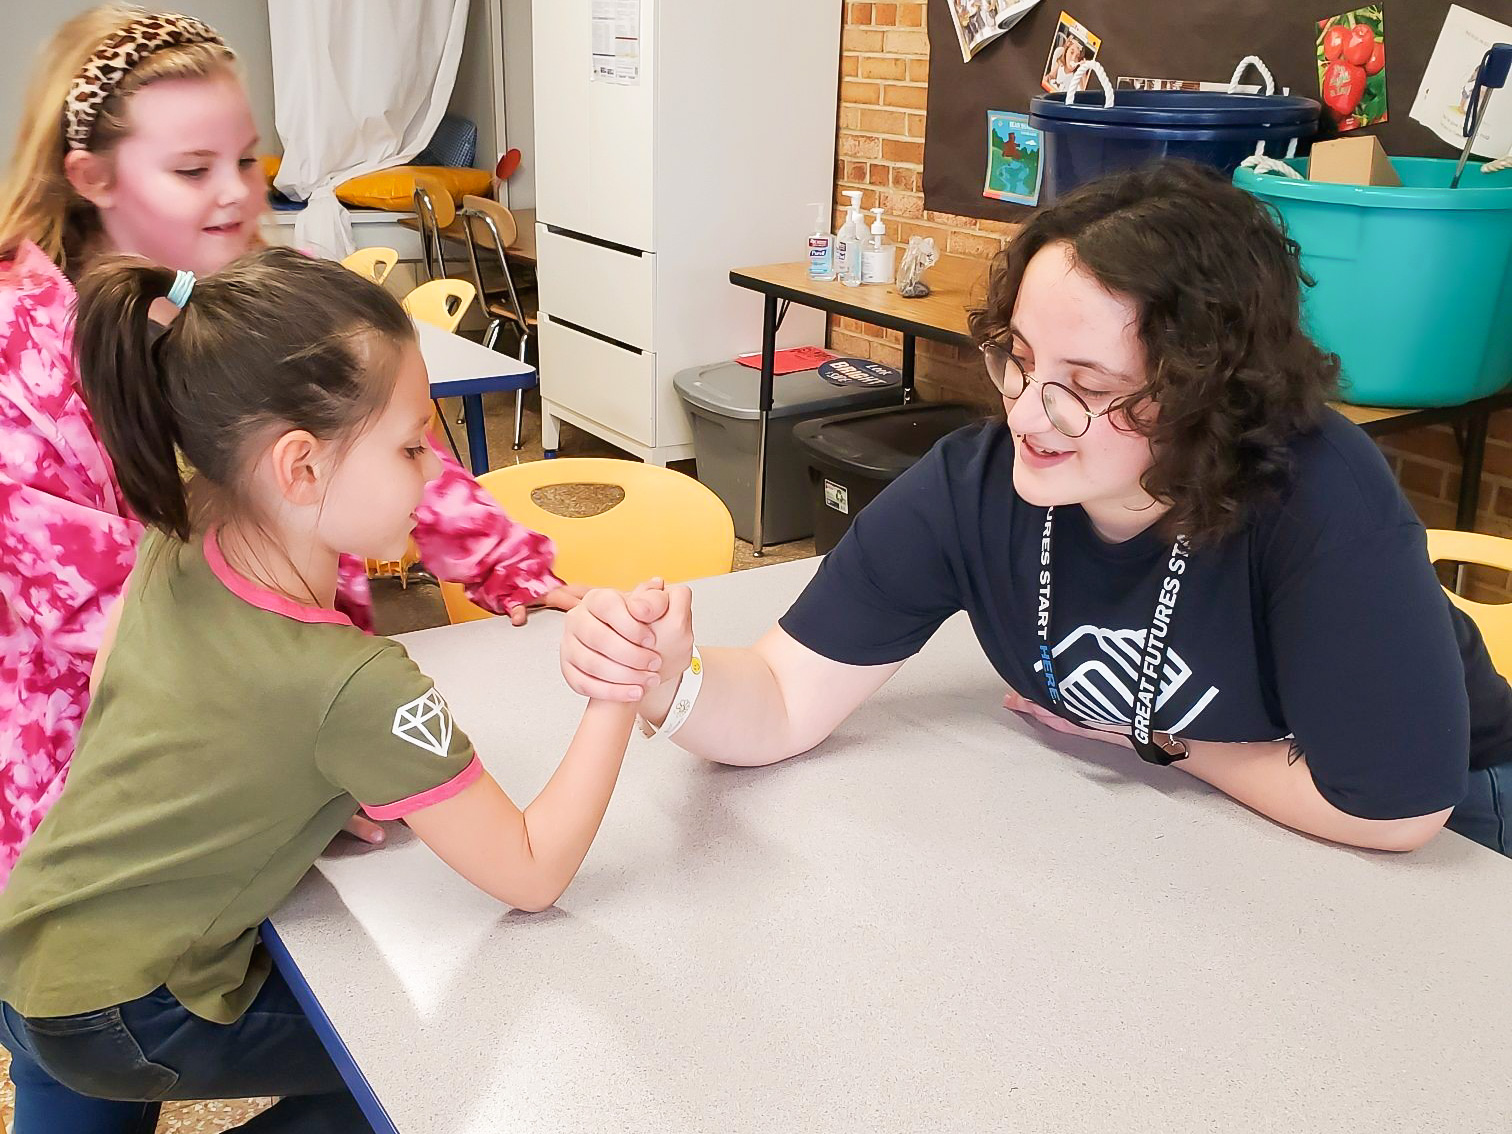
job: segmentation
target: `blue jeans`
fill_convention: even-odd
[[[191,1014],[165,987],[118,1006],[72,1016],[29,1019],[0,1003],[0,1042],[12,1053],[11,1076],[16,1092],[14,1134],[153,1134],[161,1101],[281,1096],[284,1100],[236,1129],[250,1133],[351,1134],[371,1129],[285,981],[275,970],[245,1014],[232,1025],[214,1024]]]
[[[1484,769],[1470,771],[1469,790],[1465,798],[1453,811],[1446,825],[1449,829],[1506,855],[1512,856],[1512,763],[1504,763]]]

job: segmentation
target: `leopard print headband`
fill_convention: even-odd
[[[125,76],[146,57],[166,47],[206,43],[225,47],[224,40],[210,27],[196,19],[175,13],[154,13],[141,16],[101,43],[72,81],[64,112],[64,134],[70,150],[86,149],[101,107]]]

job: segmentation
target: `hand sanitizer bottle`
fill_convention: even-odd
[[[809,278],[816,281],[833,281],[836,277],[834,262],[834,251],[835,237],[829,232],[825,205],[821,202],[813,205],[816,211],[813,231],[808,239],[809,267]]]
[[[845,223],[837,237],[837,256],[835,267],[842,283],[848,286],[860,286],[862,274],[862,259],[866,230],[860,206],[862,191],[845,191],[843,195],[851,199]]]
[[[871,209],[875,219],[870,228],[870,235],[862,254],[862,284],[885,284],[893,282],[896,246],[886,240],[886,227],[883,220],[883,208]]]

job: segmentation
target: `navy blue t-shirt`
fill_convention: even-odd
[[[1258,507],[1243,531],[1190,554],[1171,628],[1153,728],[1197,741],[1254,742],[1294,738],[1323,797],[1348,814],[1377,820],[1417,816],[1457,805],[1467,788],[1467,770],[1512,760],[1512,688],[1494,669],[1475,625],[1447,600],[1428,561],[1423,528],[1374,444],[1357,428],[1330,411],[1319,428],[1294,440],[1292,487],[1276,501]],[[971,426],[947,437],[863,511],[780,624],[798,642],[832,660],[861,666],[896,662],[915,654],[948,616],[965,609],[988,659],[1014,690],[1052,708],[1039,665],[1036,626],[1040,546],[1046,510],[1023,502],[1013,489],[1013,440],[1001,422]],[[1144,642],[1170,555],[1170,541],[1152,529],[1118,545],[1102,541],[1079,506],[1060,506],[1054,519],[1052,648],[1062,701],[1055,711],[1079,724],[1128,726]]]

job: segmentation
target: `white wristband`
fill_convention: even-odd
[[[691,714],[701,689],[703,677],[703,665],[698,648],[693,646],[691,653],[690,663],[681,676],[672,704],[660,729],[642,716],[643,731],[648,737],[657,733],[671,737],[685,724]]]

